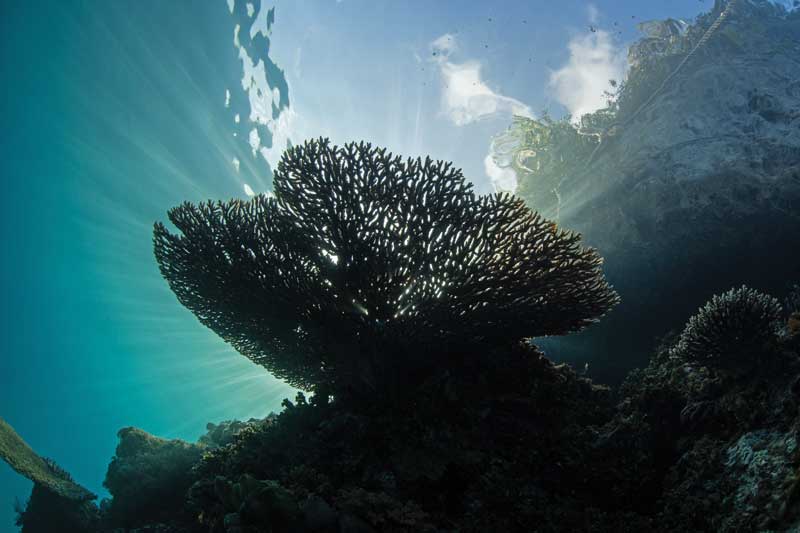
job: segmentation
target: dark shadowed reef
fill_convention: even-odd
[[[731,313],[751,316],[772,300],[764,295],[742,289],[723,294],[698,312],[679,339],[666,340],[647,367],[632,373],[616,394],[581,377],[564,365],[555,365],[525,343],[491,354],[499,366],[479,372],[444,372],[415,387],[413,396],[388,406],[379,401],[346,405],[301,394],[280,413],[261,420],[209,424],[209,433],[196,444],[163,440],[132,428],[121,430],[118,451],[109,468],[106,484],[114,498],[97,507],[85,501],[65,501],[38,484],[20,519],[24,531],[54,531],[53,524],[76,524],[70,531],[309,531],[356,532],[389,531],[795,531],[800,525],[800,448],[800,315],[763,313],[760,325],[742,329]],[[750,348],[731,361],[713,361],[691,347],[699,335],[707,346],[728,346],[733,335]]]

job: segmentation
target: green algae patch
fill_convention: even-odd
[[[37,454],[16,432],[4,419],[0,418],[0,457],[17,472],[36,483],[67,499],[79,501],[96,499],[96,495],[71,480],[66,472],[56,470],[49,462]]]

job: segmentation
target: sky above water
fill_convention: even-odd
[[[326,0],[292,0],[273,4],[142,0],[109,2],[0,2],[0,102],[3,124],[0,160],[2,255],[0,259],[0,413],[38,452],[57,461],[92,491],[103,493],[102,482],[120,427],[137,426],[163,437],[197,439],[209,421],[265,416],[294,392],[233,351],[180,306],[160,276],[152,255],[152,223],[164,219],[166,210],[182,202],[250,196],[270,191],[271,170],[286,143],[324,135],[337,143],[365,139],[401,154],[453,160],[482,193],[514,178],[487,160],[491,138],[508,127],[511,115],[580,114],[601,106],[608,81],[624,77],[626,48],[638,35],[636,24],[647,19],[690,18],[711,7],[710,0],[597,0],[465,2]],[[13,498],[26,499],[31,485],[2,464],[0,468],[0,531],[13,531]]]

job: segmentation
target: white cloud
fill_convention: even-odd
[[[484,158],[484,168],[487,175],[490,179],[496,191],[505,191],[512,192],[516,189],[517,181],[517,177],[515,171],[510,166],[502,167],[497,163],[495,155],[491,152]]]
[[[574,37],[568,44],[570,55],[566,65],[551,73],[549,84],[557,100],[567,108],[576,121],[583,115],[605,107],[608,101],[603,92],[612,90],[609,80],[620,81],[624,78],[627,66],[626,51],[616,46],[608,32],[600,30]]]
[[[489,117],[506,114],[510,120],[511,115],[533,116],[531,109],[520,101],[499,93],[491,88],[482,77],[481,64],[473,59],[455,63],[451,57],[459,51],[459,46],[454,34],[445,34],[430,43],[432,61],[437,65],[441,76],[442,87],[441,110],[455,126],[463,126]],[[490,146],[489,152],[484,159],[484,171],[497,191],[513,191],[516,186],[516,174],[510,166],[501,166]]]
[[[234,167],[236,172],[238,173],[240,169],[240,161],[238,158],[234,157],[232,160],[232,163]]]
[[[432,61],[438,65],[442,81],[442,110],[455,125],[462,126],[492,116],[500,114],[532,116],[531,108],[516,99],[502,95],[491,89],[481,77],[481,65],[478,61],[452,62],[451,55],[459,49],[454,35],[446,34],[431,42]]]

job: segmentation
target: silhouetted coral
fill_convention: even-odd
[[[93,501],[71,499],[63,496],[38,483],[34,483],[31,494],[24,508],[17,507],[17,524],[21,529],[21,533],[95,533],[100,531],[100,516],[97,505]]]
[[[768,343],[775,340],[781,325],[782,308],[778,300],[748,287],[743,286],[714,297],[689,320],[675,349],[691,359],[718,367],[748,367],[747,358],[755,359],[761,354]]]
[[[162,272],[180,301],[240,352],[298,388],[343,392],[399,389],[439,368],[450,366],[471,354],[479,357],[487,346],[509,345],[522,338],[567,333],[593,323],[617,303],[617,296],[602,277],[601,260],[594,250],[580,248],[578,235],[561,230],[526,207],[522,200],[506,194],[476,196],[461,172],[446,162],[416,159],[404,160],[366,143],[331,146],[328,140],[320,139],[286,150],[274,176],[275,198],[259,196],[251,200],[183,205],[170,211],[169,218],[183,235],[174,235],[158,222],[154,232],[155,254]]]
[[[417,386],[413,400],[387,405],[374,401],[358,407],[315,395],[308,399],[301,393],[280,414],[244,423],[227,422],[210,426],[202,456],[198,447],[178,441],[166,441],[133,429],[124,430],[114,463],[114,500],[97,508],[68,506],[37,486],[21,519],[26,532],[65,531],[92,533],[115,531],[180,533],[321,532],[341,533],[486,531],[630,533],[649,530],[655,533],[766,531],[797,531],[800,525],[796,502],[800,489],[797,459],[800,424],[800,360],[796,346],[778,343],[785,357],[772,358],[744,379],[702,364],[686,353],[668,349],[673,340],[668,337],[647,368],[632,373],[620,391],[619,404],[614,410],[609,389],[591,383],[564,364],[553,364],[527,342],[489,352],[494,365],[481,372],[478,360],[465,361],[464,372],[443,371]]]

